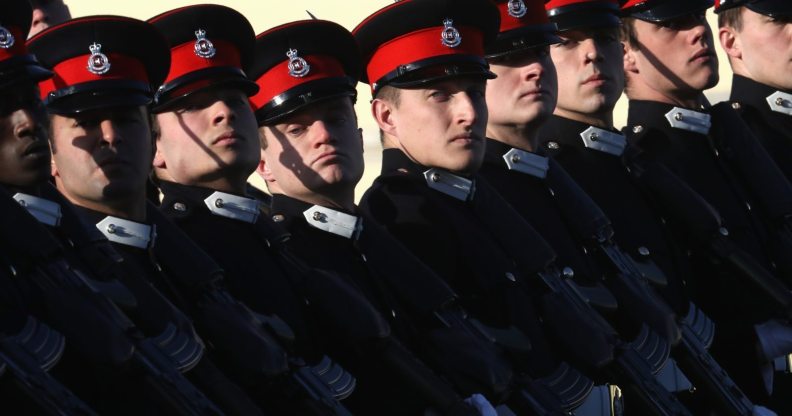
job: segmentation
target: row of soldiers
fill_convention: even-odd
[[[32,14],[28,0],[8,0],[0,13],[0,285],[0,404],[32,414],[327,415],[760,415],[791,414],[788,354],[792,353],[792,193],[788,118],[792,113],[789,58],[792,4],[784,0],[718,0],[719,37],[736,75],[731,102],[709,105],[702,93],[718,81],[714,35],[703,17],[713,0],[402,0],[375,12],[350,32],[334,22],[314,19],[288,23],[256,35],[246,18],[228,6],[202,5],[179,8],[144,21],[118,16],[84,16],[47,29],[25,42]],[[371,108],[383,145],[382,173],[356,206],[354,190],[363,173],[363,143],[354,108],[360,81],[371,86]],[[628,126],[620,132],[613,125],[613,107],[624,90],[630,100]],[[272,195],[255,191],[246,181],[257,171]]]

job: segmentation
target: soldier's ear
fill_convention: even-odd
[[[265,154],[263,150],[261,152],[261,159],[256,169],[256,171],[261,178],[267,183],[267,185],[276,181],[274,176],[266,161]]]
[[[632,73],[637,73],[638,69],[636,59],[637,50],[631,48],[628,42],[622,42],[623,50],[623,66],[625,74]]]
[[[372,114],[380,129],[383,132],[390,135],[395,135],[396,129],[395,124],[393,103],[379,98],[372,99]]]
[[[734,28],[727,26],[719,28],[718,34],[721,45],[724,50],[729,57],[732,58],[742,59],[741,43]]]
[[[163,169],[167,169],[165,158],[159,146],[157,146],[154,155],[153,163],[152,163],[155,168]]]

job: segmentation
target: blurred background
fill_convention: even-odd
[[[260,33],[272,27],[285,23],[309,18],[307,10],[318,18],[334,21],[351,30],[360,22],[368,16],[386,5],[391,4],[393,0],[305,0],[285,1],[263,0],[218,0],[210,2],[231,7],[239,11],[248,18],[256,32]],[[137,0],[133,1],[63,0],[73,17],[101,14],[123,15],[145,20],[158,14],[172,9],[201,2],[193,0]],[[370,115],[369,101],[371,97],[368,85],[360,84],[358,88],[358,98],[357,109],[360,125],[364,133],[366,168],[364,178],[358,186],[358,199],[380,172],[380,147],[378,130]],[[727,99],[731,81],[731,74],[726,58],[717,44],[721,75],[719,84],[707,93],[709,100],[714,103]],[[617,106],[614,119],[616,126],[620,128],[626,121],[626,100],[622,99]],[[44,10],[48,6],[57,9],[61,0],[39,0]],[[711,10],[707,16],[713,30],[717,31],[717,21]],[[264,189],[261,181],[254,175],[251,181],[257,186]]]

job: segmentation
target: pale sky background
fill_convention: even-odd
[[[351,30],[366,17],[392,2],[391,0],[298,0],[294,1],[254,0],[220,0],[211,2],[235,8],[248,18],[257,34],[272,27],[289,22],[309,18],[306,9],[318,18],[334,21]],[[129,1],[87,0],[65,0],[71,11],[73,17],[101,14],[123,15],[144,20],[166,11],[188,5],[202,3],[194,0],[137,0]],[[364,132],[366,164],[366,172],[358,188],[358,199],[380,171],[380,146],[377,128],[370,115],[369,101],[371,97],[368,85],[360,84],[358,88],[358,102],[357,109],[360,125]],[[726,100],[731,83],[731,74],[728,63],[719,45],[717,47],[720,63],[720,83],[713,89],[706,94],[712,103]],[[616,108],[614,120],[617,127],[622,127],[626,119],[626,104],[623,99]],[[717,28],[716,17],[710,10],[707,15],[714,32]],[[254,178],[254,184],[261,187],[261,182]]]

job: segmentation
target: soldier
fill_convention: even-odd
[[[714,10],[718,14],[719,34],[721,45],[727,54],[734,75],[730,99],[732,105],[740,114],[788,179],[792,179],[792,110],[792,81],[790,76],[792,72],[783,56],[790,53],[792,18],[792,3],[780,1],[718,1]]]
[[[717,84],[718,76],[712,33],[704,17],[712,1],[627,1],[621,8],[624,13],[622,39],[625,48],[624,67],[626,79],[626,93],[630,101],[627,131],[634,150],[625,160],[635,173],[647,164],[656,163],[664,165],[717,210],[724,226],[720,231],[751,256],[759,275],[764,270],[771,270],[788,285],[790,276],[787,216],[792,212],[792,187],[730,105],[723,103],[708,108],[703,91]],[[792,351],[788,316],[780,316],[783,321],[771,320],[776,315],[767,299],[774,299],[777,293],[786,294],[787,289],[765,291],[751,279],[727,277],[723,267],[706,264],[696,271],[699,279],[696,299],[721,327],[719,347],[714,352],[755,400],[764,401],[772,388],[772,361]],[[692,233],[695,227],[675,223],[682,233]],[[660,193],[653,188],[650,195],[659,200]],[[757,382],[760,364],[764,383]],[[769,284],[780,283],[771,278],[762,280]],[[734,345],[743,346],[739,355]]]
[[[652,311],[636,309],[635,298],[642,297],[641,308],[655,303],[657,309],[671,314],[665,305],[643,281],[642,263],[637,263],[613,241],[623,241],[613,230],[609,219],[556,161],[532,152],[534,143],[545,143],[548,137],[565,137],[553,143],[553,147],[565,147],[556,154],[587,183],[605,180],[624,187],[618,190],[639,200],[616,156],[599,154],[594,149],[602,149],[604,144],[588,151],[579,137],[594,132],[603,139],[618,136],[612,128],[612,109],[621,91],[621,53],[618,38],[618,10],[615,2],[594,0],[573,2],[555,1],[547,4],[551,18],[558,26],[558,39],[555,26],[541,25],[542,20],[516,13],[514,8],[502,3],[502,31],[496,43],[490,47],[488,59],[498,78],[489,81],[487,94],[489,113],[487,154],[482,172],[510,203],[552,243],[567,274],[589,286],[603,283],[617,296],[621,319],[614,320],[621,333],[632,339],[633,335],[624,325],[624,316],[633,325],[652,324]],[[705,344],[681,342],[673,353],[706,397],[702,397],[704,409],[718,408],[737,398],[750,410],[750,403],[739,392],[721,402],[724,388],[711,389],[713,380],[725,377],[717,363],[708,369],[691,363],[691,358],[706,356]],[[677,368],[672,359],[657,376],[668,389],[685,393],[691,384]],[[558,85],[558,106],[550,122],[553,128],[542,128],[553,109],[556,94],[555,69],[551,57],[557,62],[559,75],[563,76]],[[688,301],[682,292],[675,298],[678,314],[688,313]],[[651,212],[641,212],[635,204],[639,220],[658,223]],[[679,322],[685,336],[696,331],[685,319]],[[647,291],[624,293],[624,286],[630,282]],[[600,198],[603,187],[597,186],[590,191]],[[691,307],[691,316],[698,316],[698,309]],[[622,210],[616,210],[617,221],[621,221]],[[606,201],[609,208],[619,201]],[[544,11],[544,1],[537,5]],[[624,224],[618,223],[612,226],[617,229]],[[674,287],[682,286],[676,279]]]
[[[566,292],[567,282],[558,283],[552,251],[527,223],[477,174],[484,155],[484,133],[486,125],[485,80],[493,76],[487,68],[483,46],[498,31],[481,17],[498,10],[481,2],[444,2],[412,1],[398,3],[384,9],[365,20],[354,32],[362,47],[366,64],[366,79],[373,91],[372,111],[382,131],[383,143],[383,172],[363,198],[361,207],[431,267],[457,291],[464,306],[487,325],[500,328],[514,326],[529,336],[534,347],[530,358],[520,369],[538,379],[568,366],[546,347],[543,329],[550,332],[563,354],[593,373],[610,373],[617,366],[635,364],[642,381],[617,376],[635,395],[635,399],[654,411],[687,412],[659,386],[649,394],[642,394],[640,386],[655,383],[642,359],[630,362],[621,354],[613,361],[613,329],[586,306],[582,308],[577,297]],[[569,348],[564,344],[565,330],[555,326],[556,320],[568,318],[580,327],[570,332],[585,331],[598,342],[590,344],[591,349]],[[578,405],[565,396],[565,404],[568,411]],[[544,322],[544,329],[535,321],[540,314]],[[626,355],[636,357],[635,351],[628,347]]]
[[[14,272],[13,266],[17,259],[10,259],[4,243],[24,236],[10,235],[12,230],[4,229],[0,233],[3,249],[0,261],[0,353],[0,400],[10,409],[27,412],[34,411],[77,414],[92,414],[92,410],[49,372],[61,362],[65,346],[64,336],[53,330],[35,315],[34,299]],[[53,75],[26,51],[24,43],[26,31],[30,25],[31,7],[27,0],[7,1],[0,17],[0,34],[4,46],[0,55],[0,153],[0,181],[3,189],[12,187],[30,191],[49,176],[49,152],[46,142],[46,116],[38,96],[37,83]],[[2,199],[8,203],[10,197],[3,192]],[[4,210],[3,215],[15,215]]]
[[[63,0],[32,0],[31,3],[33,7],[32,16],[32,21],[30,26],[30,30],[27,37],[31,37],[47,28],[61,23],[71,19],[70,10]]]
[[[256,120],[247,98],[260,90],[245,74],[253,68],[255,36],[250,25],[239,13],[221,6],[203,5],[179,9],[154,17],[150,21],[164,32],[170,43],[174,66],[158,92],[154,107],[158,146],[153,164],[164,194],[161,209],[202,247],[214,257],[226,271],[228,289],[258,313],[278,315],[293,329],[294,350],[325,375],[326,387],[351,410],[363,414],[416,414],[430,407],[444,413],[468,414],[472,411],[453,390],[418,361],[391,336],[388,323],[364,297],[364,291],[339,276],[318,271],[297,260],[284,245],[289,236],[258,209],[260,203],[246,194],[246,180],[259,163],[260,148]],[[271,91],[282,85],[274,82],[265,85]],[[278,59],[286,56],[286,50],[278,53]],[[333,361],[342,363],[349,373]]]
[[[45,143],[47,120],[36,86],[29,81],[46,73],[22,43],[15,45],[20,26],[14,25],[10,31],[3,29],[9,59],[4,67],[4,75],[18,78],[15,95],[4,100],[13,110],[13,129],[3,142],[6,155],[16,154],[17,161],[10,158],[6,166],[19,168],[5,174],[0,202],[4,213],[2,244],[5,262],[30,301],[32,311],[66,336],[66,351],[63,362],[52,370],[98,411],[117,413],[161,412],[214,414],[221,410],[185,377],[204,382],[207,372],[215,371],[211,362],[203,358],[203,344],[195,335],[189,321],[157,292],[140,284],[139,276],[128,273],[105,239],[84,225],[76,216],[69,203],[58,195],[47,181],[48,149]],[[89,70],[96,62],[89,49],[109,26],[120,36],[131,34],[152,45],[151,49],[138,55],[138,73],[141,77],[156,76],[157,68],[164,72],[168,65],[167,52],[154,28],[134,19],[106,17],[83,19],[71,25],[69,29],[78,43],[72,49],[60,48],[60,52],[72,57],[70,64],[59,66],[53,79],[42,81],[46,99],[75,98],[72,94],[96,87],[99,82]],[[48,342],[58,338],[42,332],[28,341],[43,343],[36,354],[53,354],[47,358],[56,360],[61,352],[49,350]],[[119,97],[95,96],[91,90],[89,103]],[[114,46],[120,60],[131,50]],[[139,83],[131,94],[144,94],[144,83]],[[70,82],[74,83],[68,93],[55,85],[66,86]],[[30,6],[25,2],[27,9],[26,23],[29,23]],[[119,67],[113,74],[124,73]],[[28,107],[14,107],[21,103]]]
[[[288,367],[284,350],[272,334],[264,333],[261,321],[229,295],[222,286],[222,270],[210,258],[146,200],[146,185],[154,151],[148,112],[139,115],[141,108],[134,103],[144,100],[125,90],[127,83],[137,80],[133,75],[117,73],[111,82],[106,82],[91,92],[105,97],[98,109],[88,107],[86,100],[75,94],[66,102],[50,101],[53,148],[57,149],[53,168],[57,188],[77,206],[79,217],[92,224],[109,239],[128,265],[169,297],[179,308],[188,313],[194,321],[200,334],[211,343],[210,353],[237,381],[244,386],[262,407],[267,407],[271,401],[280,401],[279,405],[298,409],[299,403],[311,401],[287,375]],[[49,56],[51,48],[62,48],[58,37],[63,33],[55,29],[46,36],[35,38],[35,50]],[[250,406],[246,398],[234,404],[236,413],[254,414],[259,411]],[[218,14],[215,19],[225,19],[228,25],[238,24],[238,14]],[[76,136],[93,138],[95,144],[84,138],[81,146],[75,146]],[[104,48],[115,48],[114,39],[102,40]],[[300,371],[299,357],[293,357],[294,371]],[[161,48],[168,52],[165,40],[160,38]],[[57,69],[61,62],[47,62]],[[261,316],[268,324],[271,318]],[[165,66],[160,75],[165,76]],[[119,58],[115,63],[124,64]]]

